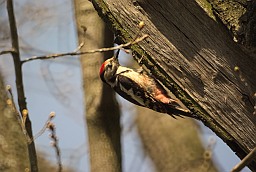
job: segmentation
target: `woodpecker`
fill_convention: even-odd
[[[163,86],[151,75],[145,72],[141,71],[137,71],[120,65],[118,59],[119,49],[116,54],[111,58],[106,60],[101,66],[99,74],[102,81],[110,86],[121,96],[132,103],[136,104],[136,105],[148,108],[161,113],[167,113],[175,118],[174,114],[175,115],[180,116],[187,116],[191,117],[192,113],[188,110],[181,108],[177,101],[177,100],[171,98],[167,93]]]

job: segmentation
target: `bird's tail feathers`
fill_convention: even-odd
[[[185,109],[177,105],[173,105],[167,104],[169,105],[166,105],[167,114],[171,115],[172,117],[176,119],[176,116],[183,118],[183,116],[192,117],[193,117],[193,113],[187,109]]]

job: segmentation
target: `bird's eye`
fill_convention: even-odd
[[[110,68],[112,68],[112,63],[109,63],[108,66]]]

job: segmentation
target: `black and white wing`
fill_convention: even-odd
[[[131,72],[135,72],[133,71],[127,71],[124,73],[119,73],[121,74],[117,75],[116,82],[114,89],[118,94],[127,100],[137,105],[149,108],[159,112],[166,113],[166,110],[163,104],[160,102],[154,99],[154,98],[145,88],[140,85],[140,82],[136,82],[131,79],[127,73]],[[135,74],[139,75],[138,73]]]
[[[191,116],[191,115],[190,111],[182,108],[177,104],[176,103],[171,101],[172,99],[168,97],[165,97],[170,99],[170,103],[164,103],[154,97],[153,92],[154,89],[150,88],[150,87],[163,89],[162,88],[161,84],[159,86],[157,81],[152,81],[149,77],[145,76],[141,76],[144,75],[131,70],[128,71],[125,71],[118,74],[116,79],[116,83],[114,87],[113,88],[118,94],[127,100],[137,105],[151,109],[161,113],[167,113],[173,117],[175,118],[176,117],[172,115],[176,115],[178,116],[182,115],[187,116]],[[145,86],[145,81],[148,81],[147,86]],[[137,79],[138,80],[133,80],[134,78]],[[165,94],[165,90],[163,90],[164,92],[163,93]],[[136,74],[137,76],[134,77]]]

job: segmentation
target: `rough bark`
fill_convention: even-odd
[[[86,118],[88,133],[90,160],[90,171],[95,172],[103,172],[107,171],[116,172],[121,172],[121,155],[120,132],[119,120],[120,116],[119,108],[116,100],[114,92],[100,81],[99,74],[99,69],[105,58],[113,57],[113,52],[107,52],[105,53],[98,53],[81,56],[81,60],[83,77],[83,82],[86,112]],[[84,41],[85,45],[81,50],[91,50],[104,47],[109,47],[113,46],[113,33],[106,28],[104,23],[97,14],[90,2],[86,0],[75,0],[75,8],[79,43]],[[86,28],[85,36],[84,33],[84,29]]]
[[[137,25],[142,19],[146,25],[143,31],[151,36],[146,40],[140,43],[140,46],[131,46],[138,57],[135,58],[146,68],[150,70],[153,75],[180,99],[190,110],[196,114],[198,119],[211,129],[228,144],[233,151],[241,158],[250,152],[256,145],[256,116],[253,115],[255,102],[253,99],[253,95],[256,89],[255,73],[256,69],[255,61],[245,53],[233,42],[232,38],[224,27],[216,21],[209,17],[201,7],[194,1],[173,1],[141,0],[137,1],[115,0],[93,0],[95,7],[108,24],[114,29],[119,36],[120,40],[126,42],[130,40],[138,30]],[[250,168],[256,170],[256,162],[254,161],[250,164]],[[239,66],[239,72],[234,71],[235,66]]]
[[[176,120],[171,117],[167,115],[158,114],[154,111],[138,107],[138,115],[136,119],[136,123],[138,127],[138,131],[141,139],[146,151],[149,155],[153,161],[156,167],[157,171],[162,172],[187,172],[185,171],[194,172],[216,172],[216,170],[210,156],[204,156],[208,153],[210,155],[212,150],[204,150],[200,139],[198,133],[198,127],[194,121],[190,119],[182,119]]]
[[[212,4],[213,10],[214,12],[226,27],[230,30],[232,35],[233,35],[235,41],[239,43],[243,49],[244,50],[249,54],[255,58],[256,58],[256,5],[256,1],[238,0],[225,1],[213,0],[208,1]]]

